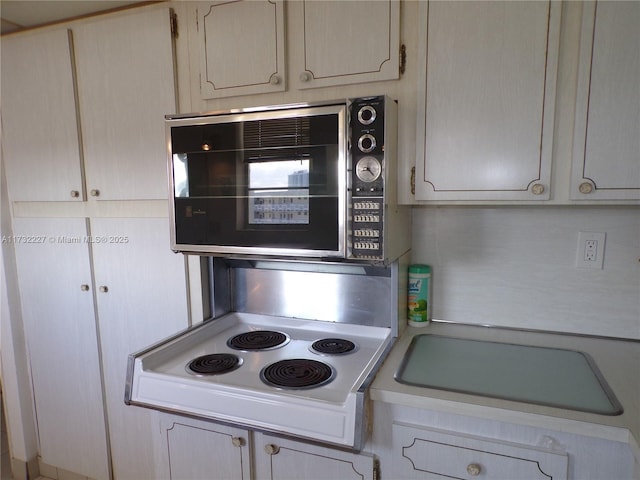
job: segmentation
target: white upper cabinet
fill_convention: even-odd
[[[284,6],[282,1],[260,0],[258,1],[244,1],[200,2],[196,4],[196,9],[200,72],[201,97],[205,99],[252,94],[284,91],[285,85]]]
[[[289,49],[291,55],[290,74],[295,87],[301,89],[399,79],[400,40],[400,2],[396,0],[374,1],[329,1],[306,0],[288,4],[291,31]]]
[[[170,8],[162,8],[71,24],[68,28],[24,33],[2,39],[2,86],[3,154],[6,165],[10,199],[14,201],[58,201],[167,199],[165,115],[176,112]]]
[[[65,29],[34,33],[28,36],[15,36],[3,37],[1,42],[2,128],[2,146],[10,198],[15,201],[28,200],[40,201],[47,200],[67,201],[82,200],[82,180],[77,121],[74,96],[74,82],[71,64],[70,33]]]
[[[191,15],[196,26],[192,39],[195,45],[190,56],[197,72],[201,99],[208,99],[287,91],[287,80],[296,89],[326,87],[398,79],[400,62],[400,2],[396,0],[372,1],[321,1],[309,0],[289,2],[285,6],[282,0],[198,2],[193,4]]]
[[[549,200],[557,65],[561,2],[520,2],[480,1],[476,2],[423,2],[420,6],[418,113],[415,200]]]
[[[78,82],[78,98],[82,129],[88,195],[103,200],[144,199],[167,199],[166,140],[163,115],[175,113],[176,109],[170,10],[166,8],[106,19],[80,25],[73,28]]]
[[[570,198],[578,200],[595,200],[640,199],[640,2],[584,2],[583,9],[577,99]]]

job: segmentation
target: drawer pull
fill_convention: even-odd
[[[467,466],[467,473],[472,476],[478,476],[481,472],[481,466],[478,464],[472,463]]]

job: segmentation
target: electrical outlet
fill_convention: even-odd
[[[578,239],[578,244],[576,258],[576,268],[586,268],[603,269],[603,261],[606,233],[579,232]]]

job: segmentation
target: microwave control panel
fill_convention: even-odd
[[[385,96],[355,99],[350,105],[349,126],[350,164],[350,189],[351,251],[354,258],[382,258],[384,231],[383,227],[385,182]]]

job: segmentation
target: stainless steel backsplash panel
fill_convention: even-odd
[[[211,276],[214,280],[214,311],[216,316],[230,310],[234,311],[296,318],[337,322],[392,328],[392,336],[397,336],[406,323],[406,283],[409,254],[387,267],[376,267],[338,264],[288,263],[268,261],[248,261],[213,258]]]

